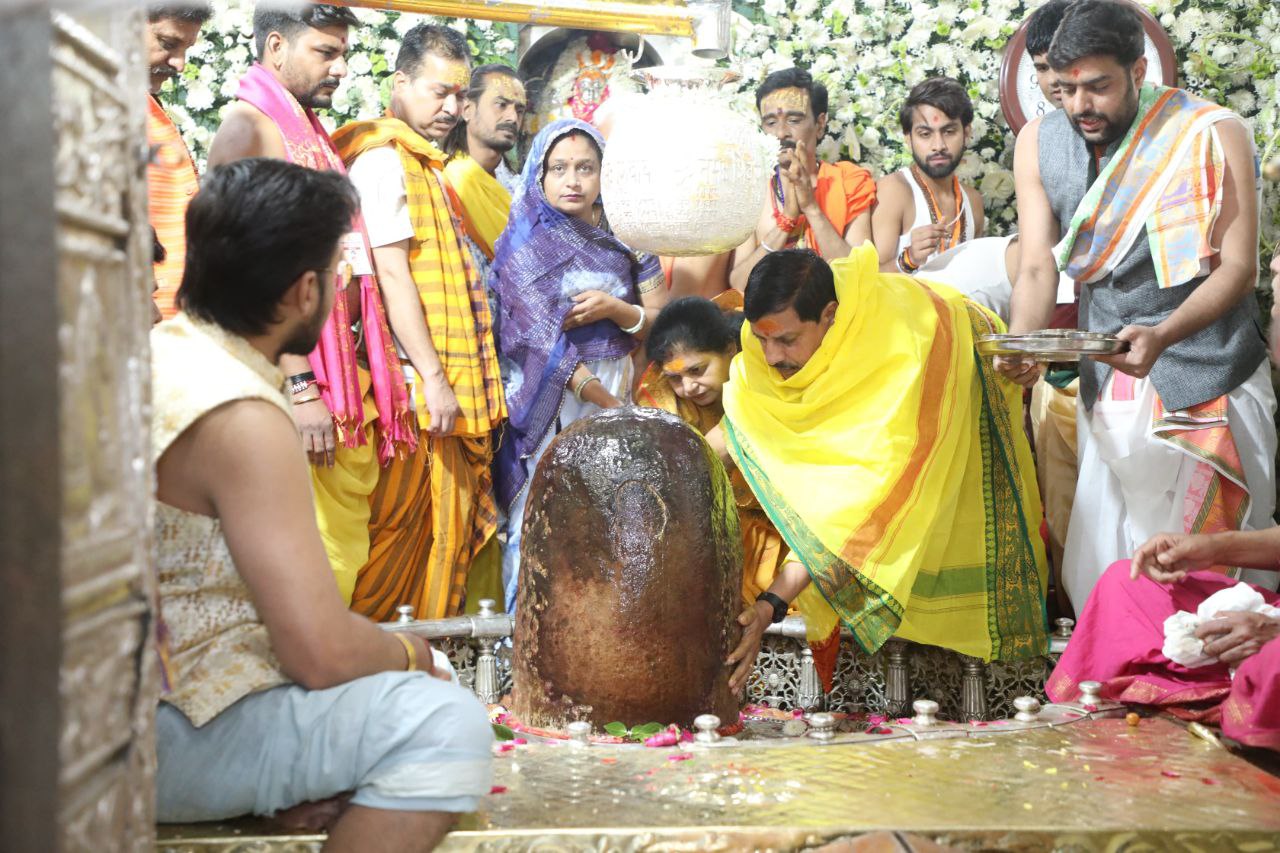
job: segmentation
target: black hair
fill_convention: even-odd
[[[498,76],[505,76],[518,81],[520,79],[515,69],[503,63],[492,63],[479,66],[472,71],[469,87],[465,96],[470,100],[477,101],[483,96],[491,79]],[[451,158],[468,152],[466,122],[460,119],[446,137],[441,147]]]
[[[793,308],[802,321],[817,322],[828,304],[837,301],[831,267],[818,254],[808,249],[784,249],[767,254],[755,266],[750,273],[744,296],[744,311],[747,321],[754,322],[767,315]]]
[[[167,258],[167,251],[158,238],[158,234],[155,228],[151,226],[151,234],[153,242],[153,251],[152,262],[155,264],[163,263]]]
[[[186,216],[186,255],[183,279],[176,300],[183,311],[240,335],[262,334],[276,319],[276,308],[283,294],[304,272],[329,269],[340,238],[351,229],[352,218],[358,208],[358,195],[349,180],[337,172],[310,169],[273,158],[247,158],[216,167],[204,176],[199,192],[191,199]]]
[[[412,79],[418,74],[424,59],[428,54],[449,60],[459,60],[470,64],[471,54],[465,36],[452,28],[436,24],[421,23],[410,29],[403,37],[393,70],[402,72]]]
[[[646,342],[646,355],[649,360],[660,365],[670,361],[676,351],[682,349],[694,352],[724,353],[737,346],[740,337],[741,321],[736,323],[713,302],[701,297],[689,296],[674,300],[663,308],[654,322]]]
[[[552,152],[559,143],[565,140],[576,136],[588,140],[597,155],[599,162],[603,162],[603,152],[599,144],[591,134],[580,128],[573,128],[554,139],[547,147],[539,173],[539,183],[546,177],[547,164]]]
[[[959,120],[964,127],[971,126],[974,115],[974,110],[968,93],[958,81],[947,77],[931,77],[913,87],[899,112],[899,120],[904,134],[911,134],[917,106],[927,105],[938,109],[950,119]]]
[[[1042,55],[1048,52],[1054,36],[1071,1],[1072,0],[1049,0],[1031,14],[1027,20],[1025,34],[1025,52],[1032,57]]]
[[[756,105],[758,110],[766,97],[776,91],[789,88],[799,88],[808,92],[812,112],[814,120],[828,111],[828,91],[824,85],[815,81],[807,71],[794,67],[774,72],[768,75],[756,91]]]
[[[191,22],[202,25],[212,16],[212,9],[209,3],[198,0],[189,0],[185,2],[181,0],[170,0],[158,4],[147,6],[148,22],[154,22],[164,19],[172,19],[184,22]]]
[[[1130,66],[1144,54],[1145,46],[1144,30],[1139,16],[1129,5],[1113,0],[1075,0],[1065,12],[1049,48],[1048,61],[1053,70],[1061,70],[1085,57],[1094,56],[1110,56],[1123,66]]]
[[[326,4],[308,4],[282,5],[264,0],[258,7],[253,17],[253,29],[258,59],[263,58],[267,38],[273,32],[278,33],[288,41],[304,30],[311,28],[317,29],[329,26],[359,27],[361,22],[348,7]]]

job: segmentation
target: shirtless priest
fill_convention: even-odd
[[[350,271],[338,247],[359,205],[354,189],[342,175],[263,158],[248,158],[212,170],[187,210],[187,262],[175,317],[152,330],[153,394],[152,452],[157,474],[156,543],[160,600],[169,633],[171,691],[164,696],[156,721],[158,818],[164,822],[218,820],[248,813],[268,815],[310,802],[310,817],[336,815],[325,851],[427,851],[448,831],[457,813],[471,811],[490,787],[492,735],[484,708],[469,692],[449,680],[447,662],[416,635],[388,632],[346,609],[317,528],[307,464],[286,395],[280,357],[310,352]]]
[[[1007,320],[1012,276],[1006,271],[1016,264],[1016,245],[1011,238],[983,238],[986,217],[982,197],[976,188],[962,184],[957,173],[970,140],[974,111],[970,97],[961,83],[949,78],[935,76],[913,87],[898,114],[904,137],[913,158],[912,164],[881,179],[877,185],[877,204],[872,216],[872,229],[882,271],[904,273],[953,287]]]

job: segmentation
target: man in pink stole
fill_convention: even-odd
[[[286,356],[280,364],[289,377],[295,419],[310,458],[318,524],[340,589],[349,604],[357,573],[369,554],[369,500],[378,480],[379,463],[412,449],[417,442],[413,416],[372,265],[367,235],[358,214],[343,242],[344,258],[353,273],[352,285],[338,295],[317,346],[308,357]],[[346,171],[314,109],[328,107],[341,78],[347,74],[345,58],[349,28],[360,23],[345,6],[304,5],[292,8],[260,6],[253,19],[258,61],[241,80],[238,93],[210,147],[209,167],[246,157],[274,157],[319,170]],[[359,322],[359,339],[352,327]]]

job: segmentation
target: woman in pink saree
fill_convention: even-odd
[[[1206,597],[1237,582],[1205,567],[1223,565],[1280,571],[1280,527],[1261,531],[1241,531],[1206,535],[1160,534],[1139,548],[1130,561],[1120,561],[1108,569],[1088,599],[1077,628],[1046,689],[1053,701],[1075,701],[1080,681],[1101,681],[1103,698],[1124,703],[1156,707],[1182,719],[1220,725],[1224,736],[1249,746],[1280,750],[1280,620],[1257,613],[1234,611],[1221,613],[1198,628],[1195,635],[1204,641],[1204,654],[1217,658],[1219,662],[1191,669],[1173,662],[1162,653],[1165,618],[1180,610],[1194,612]],[[1254,587],[1271,606],[1280,603],[1280,595],[1260,587]]]

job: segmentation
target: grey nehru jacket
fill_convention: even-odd
[[[1171,411],[1184,409],[1224,395],[1247,380],[1267,356],[1255,293],[1251,292],[1226,313],[1200,331],[1164,350],[1149,373],[1163,404]],[[1187,300],[1205,278],[1198,278],[1177,287],[1159,288],[1145,227],[1126,256],[1117,264],[1111,276],[1081,287],[1079,316],[1081,329],[1113,335],[1127,325],[1156,326]],[[1072,127],[1064,110],[1058,109],[1045,116],[1039,128],[1039,161],[1041,180],[1053,211],[1065,234],[1075,212],[1098,173],[1088,147]],[[1091,409],[1110,367],[1085,358],[1080,363],[1080,396],[1086,407]],[[1118,147],[1119,141],[1108,147],[1100,165],[1104,167]]]

